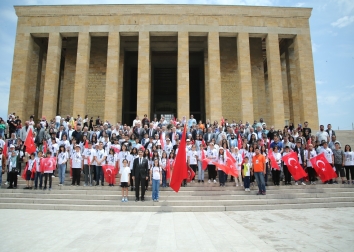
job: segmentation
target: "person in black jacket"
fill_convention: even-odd
[[[139,201],[139,184],[141,188],[141,201],[143,202],[145,201],[144,197],[145,191],[145,186],[146,180],[148,180],[149,173],[148,164],[148,160],[143,158],[143,151],[140,149],[138,152],[139,157],[134,160],[132,174],[132,178],[135,182],[136,202]]]

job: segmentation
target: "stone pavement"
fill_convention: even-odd
[[[0,251],[129,251],[271,251],[349,251],[354,239],[354,208],[344,208],[289,210],[275,210],[230,212],[158,213],[146,212],[142,213],[78,211],[64,211],[1,209],[0,214]]]

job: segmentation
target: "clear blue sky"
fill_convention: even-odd
[[[239,5],[279,6],[296,7],[311,7],[313,10],[310,22],[315,69],[315,73],[320,124],[326,124],[331,123],[334,129],[352,129],[352,124],[354,121],[354,51],[354,0],[318,0],[306,1],[276,0],[238,0],[232,1],[228,0],[212,1],[186,1],[182,0],[178,1],[173,0],[137,1],[133,0],[127,1],[102,0],[98,1],[88,0],[76,0],[72,1],[66,0],[0,0],[0,53],[1,57],[0,66],[0,116],[6,119],[7,111],[11,74],[17,18],[12,5],[86,4],[108,4],[127,3],[132,4],[136,3],[183,4],[216,4]],[[311,125],[312,129],[317,129],[317,125]]]

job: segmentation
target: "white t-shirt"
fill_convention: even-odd
[[[312,163],[311,163],[310,159],[315,158],[313,157],[317,156],[317,154],[315,150],[313,149],[312,151],[306,150],[304,152],[305,159],[307,159],[307,167],[312,167]],[[308,157],[310,151],[310,158],[308,158]]]
[[[64,145],[66,150],[70,149],[70,142],[67,140],[61,140],[59,143],[60,147],[62,145]]]
[[[40,162],[42,158],[37,157],[35,158],[36,160],[36,172],[40,172]]]
[[[226,155],[220,155],[220,157],[218,157],[218,163],[221,164],[225,165],[227,160],[227,159]],[[218,166],[218,170],[222,170],[219,168]]]
[[[211,149],[213,150],[208,149],[206,156],[207,155],[206,157],[212,161],[216,162],[217,160],[217,150],[215,149]],[[209,162],[209,164],[212,164],[212,162]]]
[[[119,171],[119,174],[121,174],[121,178],[120,181],[123,182],[128,182],[129,177],[128,176],[131,172],[130,167],[128,166],[124,166],[126,167],[122,167]]]
[[[109,154],[106,159],[106,163],[109,165],[115,166],[116,161],[116,157],[115,155]]]
[[[72,166],[73,170],[75,168],[82,168],[82,158],[83,160],[81,153],[79,152],[74,152],[76,153],[72,154],[71,158],[72,160]]]
[[[92,149],[87,148],[85,149],[84,150],[82,155],[84,156],[84,165],[87,165],[88,163],[88,157],[90,160],[90,164],[94,165],[93,164],[93,162],[96,152],[95,150],[91,148]]]
[[[68,158],[68,154],[65,150],[65,152],[58,153],[58,158],[57,156],[58,160],[58,163],[59,165],[67,162]]]
[[[237,153],[232,153],[232,154],[236,161],[236,165],[237,163],[236,167],[238,171],[241,170],[241,165],[243,161],[242,156],[239,152]]]
[[[351,152],[347,152],[343,153],[345,154],[345,160],[344,165],[347,166],[354,166],[354,153],[352,150]]]
[[[57,143],[54,144],[53,143],[50,147],[50,151],[52,152],[52,157],[56,156],[59,149],[59,147]]]
[[[323,147],[320,151],[320,153],[324,152],[324,154],[328,162],[331,164],[333,163],[332,157],[333,153],[331,149],[327,147],[326,149],[324,148]]]
[[[119,168],[122,167],[123,167],[123,160],[126,159],[128,160],[128,165],[129,167],[129,162],[131,162],[131,160],[130,153],[127,151],[123,152],[125,151],[120,151],[122,152],[119,152],[118,156],[119,164]]]
[[[191,165],[195,165],[197,164],[197,160],[196,156],[198,156],[198,152],[196,151],[188,151],[189,163]]]
[[[60,123],[61,118],[62,117],[58,115],[58,116],[55,117],[55,119],[56,123]]]
[[[161,167],[157,167],[155,165],[152,169],[152,179],[155,180],[160,180],[160,172],[162,171]]]
[[[319,142],[321,143],[322,139],[323,140],[327,141],[329,136],[327,132],[325,131],[320,131],[318,132],[317,132],[316,136]]]
[[[0,139],[0,146],[3,150],[5,143],[6,142],[2,139]]]
[[[107,156],[106,151],[105,153],[104,149],[100,150],[97,150],[96,154],[97,162],[100,162],[102,163],[100,164],[97,163],[96,165],[101,166],[105,163],[102,162],[103,160],[103,158]]]
[[[280,167],[281,161],[281,154],[279,152],[277,153],[274,152],[272,153],[279,167]]]
[[[32,171],[32,170],[34,167],[36,160],[35,159],[31,159],[29,160],[28,161],[28,170],[31,171]]]

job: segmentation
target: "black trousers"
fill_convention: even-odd
[[[214,165],[209,164],[207,165],[208,171],[209,180],[215,180],[216,178],[217,173],[216,168],[216,166]]]
[[[196,173],[198,168],[197,164],[193,165],[195,164],[191,164],[190,166],[196,175]],[[195,179],[195,175],[192,179],[193,181]]]
[[[19,173],[15,172],[8,172],[9,186],[12,187],[17,187],[17,174]]]
[[[315,171],[313,167],[307,167],[307,169],[310,183],[311,182],[315,182],[316,176],[316,175]]]
[[[52,186],[52,173],[44,173],[44,179],[45,177],[44,182],[44,187],[48,187],[47,186],[48,176],[49,178],[49,188],[53,187]]]
[[[141,192],[141,199],[144,199],[145,191],[146,181],[149,181],[145,179],[147,178],[146,177],[142,177],[141,175],[135,177],[135,188],[136,198],[139,199],[139,186],[140,184]]]
[[[279,185],[280,181],[280,170],[272,169],[272,178],[274,185]]]
[[[132,189],[134,186],[134,180],[132,179],[132,175],[130,175],[130,185]]]
[[[81,169],[79,168],[72,168],[72,185],[75,185],[75,181],[77,185],[80,185],[80,181]]]
[[[354,180],[354,166],[345,166],[346,172],[346,177],[348,181],[350,180],[349,173],[351,176],[351,180]]]
[[[291,174],[288,169],[286,165],[283,166],[285,180],[285,184],[290,184],[291,182]]]

